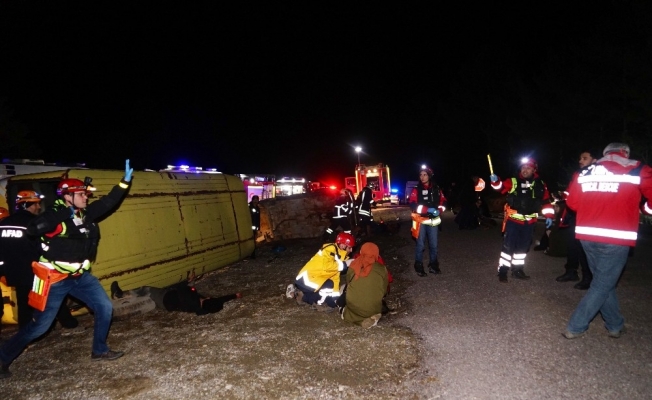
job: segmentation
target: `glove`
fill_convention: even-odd
[[[490,177],[490,181],[493,183],[498,182],[499,179],[497,175],[495,174],[491,174]]]
[[[129,159],[126,160],[125,171],[124,179],[126,182],[130,182],[132,177],[133,169],[134,168],[130,168],[130,166]]]
[[[546,218],[545,225],[547,230],[548,229],[553,225],[553,220],[550,218]]]
[[[438,209],[434,208],[428,208],[427,211],[428,215],[432,217],[436,217],[439,216],[440,213]]]

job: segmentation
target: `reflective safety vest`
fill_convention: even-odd
[[[411,229],[411,234],[416,240],[419,236],[420,228],[422,224],[430,226],[437,226],[441,224],[441,219],[439,216],[435,217],[423,217],[417,213],[411,213],[412,224]]]
[[[519,223],[524,224],[536,223],[545,190],[543,183],[540,179],[536,178],[532,181],[520,180],[512,176],[512,186],[507,195],[507,200],[506,217]]]
[[[68,275],[77,276],[89,270],[91,266],[91,262],[88,260],[84,260],[84,262],[79,263],[73,262],[49,261],[41,257],[39,264],[40,264],[48,268],[48,269],[55,270],[60,273]]]

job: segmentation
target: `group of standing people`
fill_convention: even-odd
[[[627,144],[614,142],[606,146],[601,157],[594,151],[582,151],[579,162],[580,170],[573,175],[564,199],[567,207],[559,219],[560,228],[574,230],[570,236],[565,273],[555,279],[560,282],[579,281],[578,266],[582,265],[582,279],[574,288],[588,290],[572,315],[563,336],[569,340],[583,336],[598,312],[602,315],[609,337],[619,338],[624,330],[624,320],[620,312],[616,292],[616,286],[627,260],[629,251],[636,243],[640,212],[652,215],[652,168],[639,161],[630,159],[630,149]],[[538,173],[538,165],[533,158],[525,158],[520,161],[518,175],[502,180],[495,174],[490,175],[491,187],[506,196],[504,236],[498,264],[498,281],[508,283],[508,272],[515,279],[526,280],[530,278],[524,270],[539,214],[544,215],[546,228],[551,228],[555,212],[547,186]],[[416,240],[415,271],[420,276],[427,276],[423,264],[423,254],[427,238],[429,247],[429,273],[440,273],[437,251],[438,227],[441,223],[440,216],[446,206],[446,199],[439,188],[432,180],[432,170],[424,166],[420,172],[420,183],[413,189],[409,200],[412,211],[412,233]]]
[[[51,326],[65,298],[69,295],[83,302],[94,312],[94,330],[91,355],[91,361],[114,360],[122,356],[124,352],[111,350],[107,344],[107,340],[113,309],[110,299],[97,278],[90,273],[91,264],[96,255],[100,236],[97,221],[116,207],[125,195],[131,184],[133,169],[126,159],[124,178],[107,195],[89,205],[88,198],[93,188],[89,181],[82,181],[78,179],[62,179],[57,186],[57,193],[59,197],[49,209],[42,213],[33,217],[22,229],[16,229],[14,235],[28,235],[38,243],[39,249],[38,257],[33,257],[30,264],[45,271],[51,284],[43,308],[33,310],[28,323],[21,327],[18,332],[0,347],[0,378],[7,378],[11,376],[9,366],[33,340],[45,333]],[[27,269],[22,263],[13,266],[3,265],[5,271],[16,268]]]
[[[355,198],[351,190],[345,188],[341,189],[337,198],[336,198],[330,225],[325,231],[322,238],[325,242],[332,239],[340,227],[342,232],[353,234],[354,227],[358,228],[356,235],[369,237],[372,233],[373,217],[372,209],[375,204],[373,196],[373,192],[370,186],[365,186]]]
[[[585,334],[591,321],[600,313],[610,338],[619,338],[624,331],[624,318],[620,312],[616,291],[616,286],[627,260],[630,248],[636,244],[640,213],[652,214],[650,202],[652,195],[652,168],[639,161],[630,159],[630,149],[627,144],[614,142],[605,147],[600,158],[595,151],[582,151],[579,162],[580,170],[573,175],[565,195],[566,208],[560,219],[560,228],[573,230],[568,248],[566,272],[555,279],[560,282],[579,281],[578,266],[582,265],[582,280],[574,287],[587,291],[570,318],[563,336],[568,339],[575,339]],[[548,189],[538,176],[536,163],[530,159],[521,162],[519,176],[502,181],[495,175],[491,176],[492,187],[507,195],[507,220],[498,270],[499,282],[507,282],[507,272],[511,269],[513,278],[528,279],[523,270],[527,253],[531,244],[533,231],[539,208],[546,219],[546,228],[551,228],[554,210],[550,205]]]

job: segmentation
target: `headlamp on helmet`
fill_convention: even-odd
[[[535,170],[537,170],[538,166],[537,165],[536,160],[530,157],[524,157],[520,160],[519,167],[520,168],[524,166],[529,166]]]
[[[424,164],[425,165],[422,165],[419,172],[423,172],[425,171],[428,175],[430,177],[434,176],[433,175],[433,171],[431,168]]]
[[[35,191],[28,190],[24,190],[17,193],[16,204],[41,202],[40,201],[44,198],[44,196],[39,194]]]

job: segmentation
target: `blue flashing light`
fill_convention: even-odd
[[[398,189],[394,188],[391,188],[391,193],[398,193]]]

